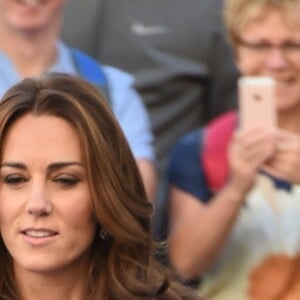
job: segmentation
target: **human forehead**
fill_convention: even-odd
[[[277,8],[271,7],[265,7],[260,10],[253,12],[245,19],[238,30],[238,35],[242,36],[249,35],[255,35],[258,39],[262,35],[266,34],[266,35],[270,36],[270,34],[280,39],[280,35],[293,35],[300,38],[300,5],[298,5],[296,10],[281,10]]]
[[[237,17],[237,22],[238,22],[249,16],[254,13],[262,11],[265,8],[274,8],[278,9],[282,11],[286,10],[287,11],[292,11],[300,4],[300,0],[225,0],[224,13],[232,17]]]
[[[69,157],[75,158],[79,160],[81,157],[81,145],[78,133],[74,126],[64,119],[59,117],[47,115],[41,115],[37,116],[30,113],[19,118],[11,124],[6,133],[2,142],[1,148],[2,156],[4,159],[8,157],[16,159],[20,154],[24,157],[42,156],[54,159],[69,159]]]

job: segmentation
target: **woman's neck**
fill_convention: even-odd
[[[72,300],[86,300],[88,297],[86,282],[86,277],[82,277],[82,278],[70,281],[63,280],[59,280],[33,277],[32,280],[27,280],[26,283],[27,284],[26,289],[23,289],[21,293],[21,300],[55,300],[59,299]]]
[[[0,50],[10,59],[18,73],[23,77],[38,75],[49,69],[54,63],[56,59],[57,53],[56,45],[58,37],[58,28],[52,28],[48,30],[44,30],[39,32],[29,32],[31,33],[22,32],[7,28],[2,24],[0,24]]]
[[[83,263],[75,267],[67,267],[60,271],[44,273],[23,271],[17,268],[15,271],[16,280],[20,294],[22,300],[55,300],[59,299],[70,300],[86,300],[88,297],[88,284],[87,276],[89,268],[88,264]]]

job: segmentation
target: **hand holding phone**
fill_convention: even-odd
[[[265,128],[275,128],[277,124],[276,108],[275,93],[275,82],[272,78],[268,77],[241,77],[238,81],[239,102],[240,116],[240,127],[243,129],[248,129],[255,126],[261,126]]]

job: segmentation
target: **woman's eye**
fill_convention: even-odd
[[[3,180],[4,182],[5,183],[12,186],[16,186],[16,187],[22,184],[27,181],[25,177],[18,175],[7,175],[9,176],[5,176]]]
[[[54,179],[54,182],[58,183],[63,186],[66,187],[70,187],[74,186],[78,183],[79,183],[80,180],[78,178],[72,177],[59,177]]]

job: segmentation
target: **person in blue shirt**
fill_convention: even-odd
[[[8,0],[0,0],[0,97],[11,86],[23,78],[30,77],[46,72],[58,71],[73,74],[80,74],[73,57],[73,51],[59,39],[60,35],[63,8],[66,0],[22,0],[18,1]],[[108,96],[112,109],[120,124],[128,141],[137,163],[143,179],[148,197],[151,201],[155,197],[156,183],[156,174],[154,150],[152,146],[153,138],[150,122],[147,113],[139,96],[132,86],[134,81],[130,75],[110,66],[102,66],[102,70],[107,82]]]

